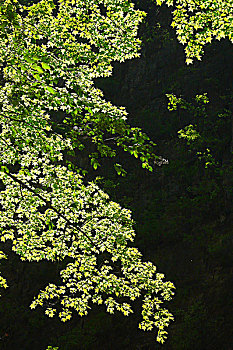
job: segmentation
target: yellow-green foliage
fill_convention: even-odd
[[[221,40],[223,38],[228,38],[233,43],[233,0],[176,0],[175,2],[172,0],[155,0],[158,5],[165,3],[169,6],[174,6],[173,15],[173,21],[171,25],[175,28],[178,40],[185,46],[186,60],[187,64],[193,63],[193,59],[196,58],[200,61],[204,52],[203,48],[206,44],[211,43],[213,39]]]
[[[0,275],[0,288],[4,288],[6,289],[8,287],[6,279],[4,278]],[[6,255],[1,251],[0,252],[0,260],[3,259],[7,259]]]
[[[102,92],[94,87],[93,78],[106,77],[112,73],[112,61],[123,61],[137,56],[140,42],[137,38],[138,26],[144,16],[143,12],[136,10],[128,0],[59,0],[57,7],[52,0],[43,0],[29,7],[23,7],[15,0],[10,0],[0,5],[0,20],[2,24],[0,35],[0,59],[2,78],[0,93],[0,121],[1,125],[0,146],[1,180],[5,188],[0,193],[1,206],[0,219],[1,241],[11,240],[13,251],[20,255],[23,261],[58,261],[67,258],[72,261],[60,273],[61,285],[50,284],[32,301],[31,308],[46,306],[45,314],[52,318],[57,312],[62,321],[69,321],[74,310],[81,316],[86,315],[93,303],[104,304],[108,313],[119,311],[126,316],[133,312],[132,304],[137,298],[142,298],[142,321],[139,326],[143,330],[158,328],[157,340],[163,342],[166,337],[165,328],[173,318],[169,311],[163,307],[163,302],[171,299],[174,287],[172,283],[164,281],[164,275],[157,272],[153,262],[143,262],[141,252],[127,244],[133,241],[135,234],[130,212],[111,201],[105,193],[93,183],[86,184],[79,174],[69,169],[62,162],[65,153],[78,145],[74,141],[76,134],[65,135],[54,131],[50,113],[65,112],[64,125],[71,122],[79,128],[79,135],[89,137],[97,146],[99,153],[103,155],[113,152],[104,142],[105,133],[116,134],[116,143],[135,156],[140,156],[144,167],[150,168],[149,160],[153,158],[147,138],[138,128],[131,128],[125,123],[126,113],[125,108],[115,106],[104,100]],[[106,12],[102,14],[99,4],[104,5]],[[59,86],[59,79],[63,79],[63,85]]]

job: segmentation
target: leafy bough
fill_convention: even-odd
[[[70,320],[74,309],[81,316],[87,315],[92,303],[105,304],[107,312],[112,313],[119,310],[126,316],[133,312],[131,303],[137,299],[142,297],[142,321],[138,326],[144,330],[152,330],[154,326],[158,328],[157,340],[162,342],[165,338],[166,333],[164,329],[173,318],[169,311],[162,306],[163,301],[169,301],[173,294],[173,283],[163,281],[164,275],[156,272],[156,267],[150,262],[143,262],[141,253],[129,244],[135,236],[130,211],[123,209],[116,203],[110,201],[107,195],[93,183],[84,186],[82,178],[65,167],[51,164],[47,158],[38,159],[38,166],[36,170],[21,170],[17,173],[12,174],[2,166],[1,177],[6,189],[1,192],[1,203],[2,209],[0,213],[1,241],[12,240],[12,250],[21,256],[21,260],[34,261],[46,260],[53,261],[60,261],[68,257],[73,260],[60,273],[62,285],[49,284],[31,304],[31,309],[41,304],[46,307],[45,313],[50,317],[54,316],[57,311],[62,321]],[[122,298],[128,298],[128,302],[121,302]],[[39,167],[43,161],[43,168]]]
[[[1,192],[0,223],[1,241],[11,240],[14,251],[27,261],[60,261],[67,258],[72,261],[60,272],[61,285],[50,284],[32,301],[31,308],[43,306],[47,315],[52,318],[57,312],[62,321],[70,320],[73,310],[81,316],[86,315],[93,303],[105,305],[107,312],[121,311],[125,316],[133,312],[133,302],[140,298],[142,303],[142,319],[138,327],[144,330],[158,329],[157,341],[163,342],[166,337],[165,329],[173,318],[169,311],[163,307],[163,302],[171,299],[174,288],[173,283],[164,281],[164,275],[157,272],[153,263],[143,261],[141,253],[132,246],[135,234],[130,212],[111,200],[95,183],[86,183],[78,172],[67,167],[64,158],[65,153],[82,147],[80,139],[87,136],[96,146],[97,156],[90,155],[94,168],[99,156],[115,156],[117,150],[106,143],[109,136],[113,137],[116,144],[140,159],[144,167],[152,171],[150,162],[155,162],[157,158],[153,152],[153,143],[139,128],[131,128],[126,122],[126,110],[122,107],[116,107],[104,100],[102,92],[94,87],[94,78],[112,74],[111,61],[121,61],[138,56],[139,41],[136,36],[138,26],[144,15],[127,0],[84,1],[78,0],[60,0],[56,6],[52,0],[43,0],[28,7],[23,7],[15,0],[0,1],[0,17],[3,29],[0,33],[1,88],[0,93],[0,166]],[[101,4],[105,6],[105,15],[101,11]],[[60,114],[62,119],[57,123],[56,117]],[[117,165],[116,169],[119,173],[122,169]]]
[[[176,29],[176,32],[178,40],[181,44],[185,45],[186,63],[189,64],[193,63],[193,59],[201,60],[204,53],[204,46],[215,39],[220,40],[227,37],[233,43],[233,0],[174,0],[154,0],[158,5],[166,4],[173,7],[173,20],[171,26]]]

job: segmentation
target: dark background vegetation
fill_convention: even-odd
[[[157,153],[169,160],[169,164],[157,167],[152,174],[142,169],[139,163],[122,153],[121,160],[128,172],[127,178],[117,176],[110,161],[105,160],[99,171],[90,172],[89,177],[101,176],[100,185],[110,194],[112,199],[132,210],[137,232],[136,245],[143,253],[145,259],[152,260],[158,267],[158,271],[166,273],[166,277],[177,285],[175,299],[167,305],[175,316],[175,321],[169,328],[169,338],[163,346],[156,343],[154,333],[145,333],[137,329],[139,310],[131,317],[107,315],[102,307],[91,310],[89,317],[81,319],[76,316],[69,322],[64,324],[58,320],[45,317],[42,310],[31,311],[28,307],[35,294],[49,282],[56,281],[59,266],[49,263],[25,263],[8,251],[9,260],[1,264],[4,277],[8,280],[9,287],[0,299],[0,349],[44,350],[49,345],[59,346],[59,350],[119,350],[152,350],[156,349],[173,350],[233,350],[233,307],[232,303],[233,247],[232,205],[233,185],[232,139],[233,77],[233,45],[227,40],[216,42],[206,48],[203,60],[186,67],[183,47],[177,41],[174,31],[170,27],[171,20],[170,9],[165,7],[159,8],[150,0],[137,0],[135,5],[149,14],[139,30],[143,42],[141,58],[114,65],[114,75],[107,79],[99,79],[96,83],[105,93],[105,97],[117,105],[126,106],[129,113],[129,120],[132,125],[141,126],[157,144]],[[202,115],[189,110],[168,111],[166,93],[173,93],[191,102],[195,95],[207,92],[210,100],[204,122],[200,122]],[[205,142],[197,150],[178,137],[177,131],[190,124],[197,124]],[[199,160],[195,153],[208,147],[215,162],[206,168],[204,159]],[[77,161],[85,164],[84,154]]]

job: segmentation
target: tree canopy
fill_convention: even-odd
[[[204,53],[204,46],[213,41],[213,39],[221,40],[223,38],[228,38],[233,43],[233,0],[220,0],[222,1],[214,0],[175,0],[177,1],[169,0],[155,0],[158,5],[165,3],[169,6],[173,6],[174,10],[172,11],[173,17],[172,27],[176,29],[177,38],[181,44],[185,45],[186,63],[188,64],[192,63],[194,58],[201,60]]]
[[[0,137],[1,187],[1,215],[0,222],[2,243],[9,239],[12,243],[12,250],[26,261],[67,261],[66,267],[60,271],[61,285],[50,284],[32,301],[31,308],[44,305],[46,315],[52,317],[57,313],[62,321],[69,320],[74,310],[81,316],[85,316],[93,303],[104,304],[108,313],[120,311],[125,315],[132,313],[132,302],[140,297],[142,305],[142,319],[138,327],[144,330],[158,329],[157,341],[163,342],[166,337],[165,328],[173,318],[170,312],[162,306],[163,301],[170,300],[173,294],[174,284],[164,281],[164,275],[157,272],[153,263],[143,261],[141,253],[131,245],[135,235],[130,212],[111,200],[95,183],[86,183],[75,167],[65,161],[67,153],[84,147],[82,140],[86,138],[95,144],[96,151],[89,155],[94,169],[98,166],[98,157],[115,156],[119,146],[141,160],[142,166],[151,170],[158,158],[154,153],[154,143],[138,128],[131,128],[126,122],[126,110],[122,107],[117,107],[104,100],[102,91],[94,87],[94,78],[110,76],[113,62],[138,57],[140,42],[137,37],[138,26],[145,14],[135,9],[133,4],[126,0],[85,1],[81,0],[43,0],[30,6],[23,6],[16,0],[8,0],[0,3],[1,30],[0,35],[0,61],[1,67],[0,110],[1,133]],[[107,139],[113,137],[113,145],[109,146]],[[121,166],[116,164],[116,170],[121,173]],[[6,282],[3,277],[0,282],[6,287]],[[57,123],[56,117],[60,112],[61,118]]]

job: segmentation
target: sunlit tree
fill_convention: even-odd
[[[227,38],[233,43],[233,0],[159,0],[155,0],[158,5],[165,3],[173,8],[172,15],[173,13],[173,20],[171,26],[175,28],[179,42],[185,45],[186,61],[187,64],[193,63],[194,58],[201,60],[204,53],[204,46],[209,43],[210,43],[215,39],[220,40],[223,38]]]
[[[111,200],[95,183],[86,183],[76,168],[66,162],[64,156],[68,153],[84,147],[82,140],[86,138],[95,145],[95,152],[89,155],[94,168],[99,167],[98,158],[106,156],[115,157],[119,146],[141,160],[142,166],[150,170],[158,159],[153,152],[154,143],[138,128],[131,128],[126,122],[127,113],[123,107],[117,107],[106,101],[101,91],[94,86],[94,78],[110,76],[113,62],[138,57],[140,44],[137,34],[138,26],[145,14],[137,9],[127,0],[60,0],[55,3],[51,0],[43,0],[27,7],[16,0],[0,1],[0,65],[1,69],[0,110],[1,133],[0,138],[1,188],[0,229],[2,242],[11,241],[13,251],[26,261],[60,261],[68,257],[71,261],[60,273],[61,281],[60,285],[50,284],[32,301],[31,307],[44,306],[46,315],[52,317],[57,313],[62,321],[68,321],[75,310],[81,317],[87,314],[93,303],[104,304],[108,313],[119,311],[126,316],[133,312],[133,301],[140,298],[142,306],[140,329],[147,330],[158,329],[157,341],[163,342],[166,337],[165,329],[173,318],[169,311],[163,306],[163,302],[171,299],[174,287],[172,283],[164,281],[164,275],[157,272],[153,263],[143,261],[142,255],[132,244],[135,234],[130,212]],[[118,174],[123,171],[121,164],[114,164]],[[0,282],[6,288],[6,281],[2,278]],[[111,136],[113,142],[110,146],[107,141]]]

